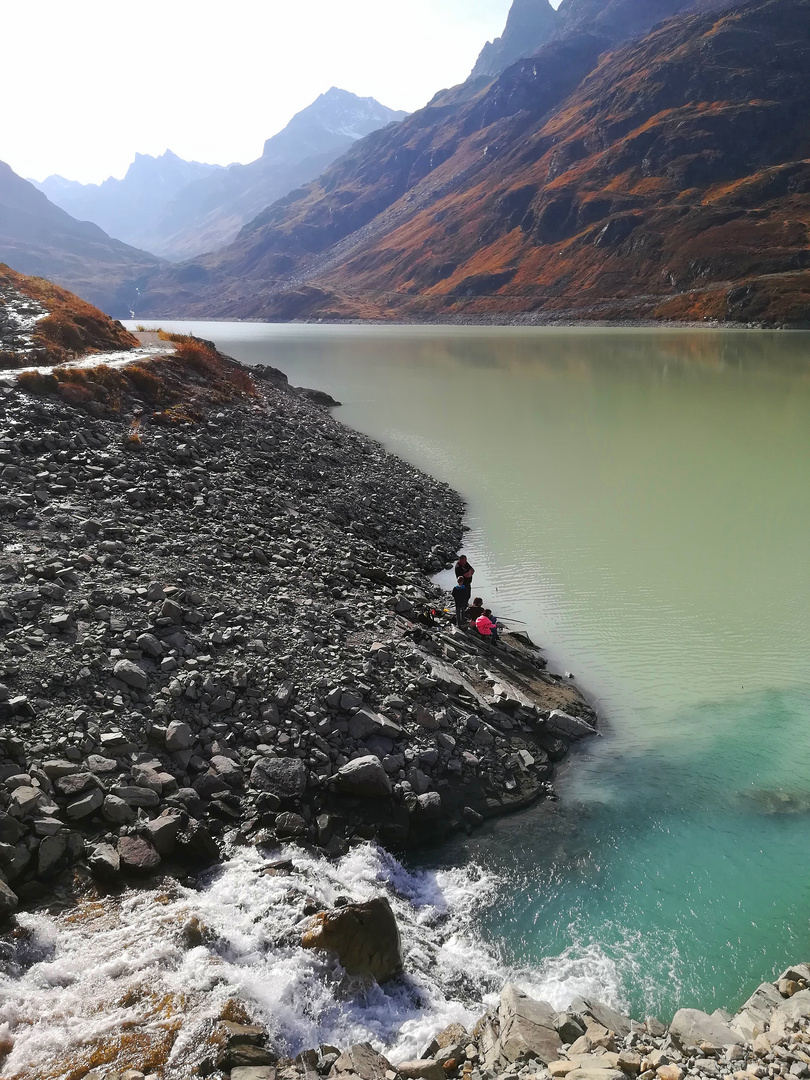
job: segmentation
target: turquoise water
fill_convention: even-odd
[[[470,503],[467,551],[478,570],[475,589],[501,614],[523,619],[559,670],[572,669],[601,712],[605,735],[577,752],[558,779],[560,801],[503,821],[428,858],[434,864],[473,859],[496,871],[502,884],[480,927],[510,963],[536,968],[561,955],[638,1014],[670,1015],[681,1004],[707,1008],[735,1005],[765,977],[810,954],[810,576],[808,557],[810,526],[810,334],[710,331],[284,326],[202,323],[192,328],[241,360],[278,365],[295,383],[323,388],[345,402],[337,415],[458,488]]]

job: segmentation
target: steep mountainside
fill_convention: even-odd
[[[661,21],[678,13],[725,6],[729,0],[562,0],[556,12],[547,0],[513,0],[503,36],[485,45],[472,72],[473,79],[483,76],[494,77],[518,60],[532,56],[545,44],[574,34],[586,32],[603,39],[606,46],[615,45],[646,33]]]
[[[503,35],[492,42],[487,42],[480,54],[471,75],[474,79],[480,76],[494,77],[514,62],[535,52],[554,37],[558,29],[558,14],[547,0],[513,0]]]
[[[7,164],[0,162],[0,259],[22,273],[49,277],[115,317],[127,317],[136,304],[138,289],[148,275],[161,267],[160,259],[112,238],[94,223],[78,221],[52,203],[30,183],[15,174]]]
[[[358,139],[405,116],[404,112],[389,109],[372,98],[362,98],[334,87],[296,115],[282,131],[266,141],[260,158],[246,165],[236,164],[189,185],[166,207],[158,226],[159,236],[152,240],[150,249],[169,258],[178,259],[217,249],[233,239],[241,227],[274,201],[315,178]]]
[[[301,316],[440,317],[471,314],[502,317],[529,312],[544,318],[707,318],[801,324],[809,320],[810,124],[810,0],[750,0],[724,15],[686,15],[671,20],[640,41],[599,57],[603,42],[589,36],[552,43],[461,105],[442,97],[395,129],[366,139],[306,190],[264,212],[219,256],[184,268],[185,282],[163,274],[151,285],[148,304],[155,311],[285,318]]]
[[[54,203],[75,218],[95,223],[113,237],[150,251],[157,251],[161,234],[159,224],[175,196],[188,185],[223,170],[219,166],[186,161],[168,150],[158,157],[137,154],[123,179],[109,178],[101,184],[83,184],[54,175],[35,185]]]

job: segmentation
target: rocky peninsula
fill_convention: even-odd
[[[265,846],[292,839],[340,856],[353,843],[375,839],[393,850],[417,846],[550,795],[553,769],[573,741],[594,732],[595,716],[575,689],[547,671],[541,654],[527,639],[511,634],[500,651],[451,625],[444,596],[429,580],[453,558],[462,538],[463,501],[451,491],[334,420],[316,393],[294,390],[274,368],[245,370],[204,343],[182,340],[173,353],[114,368],[99,363],[7,373],[0,389],[0,523],[4,551],[0,572],[0,897],[4,912],[46,898],[80,867],[105,880],[167,868],[198,869],[219,858],[225,837]]]

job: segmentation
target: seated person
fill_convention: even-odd
[[[482,615],[477,617],[475,624],[477,631],[483,636],[491,639],[496,645],[499,641],[497,623],[497,619],[493,616],[490,609],[485,609]]]

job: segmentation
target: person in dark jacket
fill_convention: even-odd
[[[457,625],[462,629],[465,624],[464,618],[470,594],[470,591],[463,577],[459,575],[456,586],[452,589],[452,594],[455,604]]]
[[[484,614],[484,609],[482,597],[476,597],[467,609],[466,616],[467,622],[474,627],[477,619],[480,615]]]
[[[475,571],[468,561],[466,555],[460,554],[454,568],[456,579],[462,578],[466,588],[465,608],[469,603],[471,596],[473,575]]]

